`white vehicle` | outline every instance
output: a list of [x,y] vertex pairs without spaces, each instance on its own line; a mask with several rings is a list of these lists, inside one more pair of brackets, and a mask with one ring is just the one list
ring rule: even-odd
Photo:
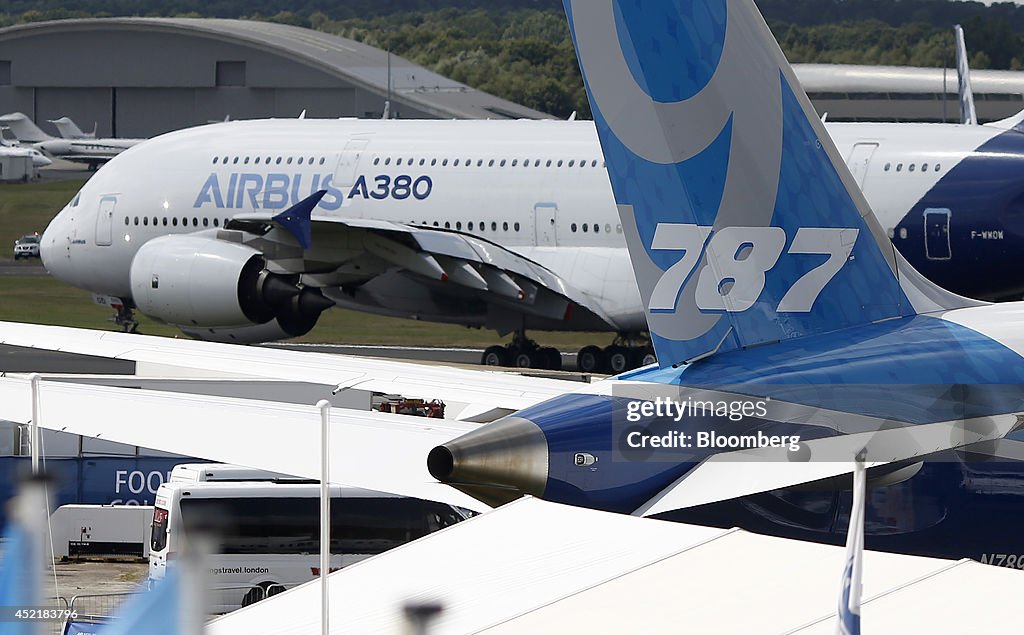
[[19,260],[23,258],[40,258],[40,248],[39,250],[40,237],[36,234],[23,236],[15,241],[14,248],[14,259]]
[[[159,488],[154,509],[150,547],[150,580],[161,580],[189,532],[198,523],[215,524],[221,529],[220,551],[209,559],[212,581],[211,612],[225,613],[319,576],[319,484],[290,482],[167,482]],[[331,511],[332,521],[331,568],[342,568],[468,518],[468,512],[446,504],[352,488],[332,487]]]
[[190,464],[181,464],[174,466],[167,482],[174,483],[224,482],[268,481],[293,479],[287,475],[237,465],[218,463],[192,463]]

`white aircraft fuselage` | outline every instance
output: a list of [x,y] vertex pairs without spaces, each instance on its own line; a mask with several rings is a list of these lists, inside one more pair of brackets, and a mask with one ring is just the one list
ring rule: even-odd
[[[139,247],[158,236],[206,232],[212,236],[234,215],[264,210],[281,211],[321,188],[327,190],[313,217],[371,219],[478,235],[540,264],[594,300],[609,318],[608,330],[626,332],[644,331],[645,320],[594,124],[586,121],[480,121],[308,120],[237,121],[203,126],[162,135],[123,152],[104,166],[54,219],[43,236],[43,258],[50,273],[74,286],[126,300],[131,297],[130,267]],[[929,240],[929,206],[923,228],[910,214],[920,215],[930,193],[968,162],[994,161],[1002,167],[990,173],[989,192],[1003,186],[990,180],[1024,162],[1024,134],[996,127],[933,124],[833,123],[827,126],[885,229],[913,263],[928,276],[929,269],[915,261],[913,243]],[[992,257],[1012,238],[998,223],[994,208],[987,231],[984,223],[971,230],[977,237],[961,246],[950,238],[950,218],[961,221],[961,212],[948,202],[945,228],[933,228],[931,238],[959,258],[971,246],[985,247]],[[974,207],[987,208],[984,191],[957,184],[956,191],[969,196]],[[985,149],[1007,136],[1020,145],[1021,154]],[[933,245],[930,256],[939,269],[954,260]],[[976,296],[992,295],[1003,290],[984,287]],[[393,315],[410,315],[403,305]]]

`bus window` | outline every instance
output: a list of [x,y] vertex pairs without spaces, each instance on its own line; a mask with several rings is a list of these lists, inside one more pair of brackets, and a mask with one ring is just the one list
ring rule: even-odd
[[431,532],[458,522],[461,518],[449,506],[417,499],[401,498],[357,498],[344,499],[336,508],[332,503],[332,551],[338,548],[342,553],[363,554],[378,554],[426,535]]
[[167,539],[168,515],[168,510],[157,507],[154,510],[151,539],[151,551],[157,552],[161,551],[166,547]]
[[[186,531],[197,522],[208,522],[210,518],[218,517],[223,520],[224,531],[219,552],[225,554],[308,554],[319,552],[319,501],[316,497],[286,498],[258,498],[182,499],[180,504],[182,519]],[[448,505],[415,499],[392,497],[347,497],[331,499],[331,552],[338,554],[378,554],[460,521],[464,518]]]

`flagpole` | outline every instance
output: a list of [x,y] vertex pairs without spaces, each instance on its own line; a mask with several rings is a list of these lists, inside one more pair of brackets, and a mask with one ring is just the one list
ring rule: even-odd
[[329,478],[329,424],[331,403],[326,400],[321,400],[317,403],[321,416],[321,472],[320,495],[320,567],[322,611],[321,622],[321,629],[322,635],[329,635],[329,594],[328,577],[330,569],[330,501]]
[[41,445],[39,428],[40,406],[40,398],[39,394],[40,382],[40,374],[33,373],[29,376],[31,384],[31,416],[30,429],[31,471],[34,476],[40,475],[40,445]]
[[837,617],[836,635],[861,635],[861,605],[866,487],[865,452],[861,451],[854,460],[852,502],[848,529],[846,550]]

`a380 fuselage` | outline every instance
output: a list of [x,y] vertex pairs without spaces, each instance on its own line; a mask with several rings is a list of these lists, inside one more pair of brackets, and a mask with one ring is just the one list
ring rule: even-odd
[[[126,299],[130,296],[128,271],[137,248],[155,236],[214,229],[239,212],[282,209],[320,188],[328,190],[316,213],[445,228],[477,234],[537,261],[595,299],[623,332],[644,330],[643,308],[636,289],[596,135],[591,122],[278,120],[217,124],[164,135],[126,151],[102,169],[52,222],[42,241],[43,260],[54,275],[80,288]],[[1016,268],[1016,252],[1024,234],[1024,133],[990,127],[925,124],[830,124],[830,130],[884,227],[915,267],[951,291],[982,298],[1012,297],[1024,293],[1024,283]]]

